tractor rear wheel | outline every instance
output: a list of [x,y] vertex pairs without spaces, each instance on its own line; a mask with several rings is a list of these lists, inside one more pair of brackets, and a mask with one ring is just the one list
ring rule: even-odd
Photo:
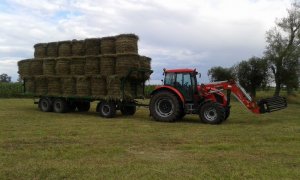
[[39,107],[41,111],[46,112],[52,112],[53,110],[53,102],[48,98],[43,97],[43,99],[42,97],[39,101]]
[[226,116],[224,107],[219,103],[215,102],[208,102],[208,103],[203,104],[200,110],[200,114],[199,115],[202,122],[210,124],[218,124],[222,123],[225,119],[225,115]]
[[98,104],[98,108],[97,110],[103,118],[104,117],[109,118],[113,118],[116,114],[116,104],[114,102],[110,102],[102,101],[104,102],[100,102],[99,106]]
[[61,98],[58,98],[54,100],[53,106],[54,112],[60,113],[64,113],[68,111],[68,104],[65,100]]
[[161,91],[153,95],[150,101],[150,107],[149,105],[151,115],[156,121],[169,122],[173,122],[180,117],[180,103],[176,96],[172,93],[167,91]]

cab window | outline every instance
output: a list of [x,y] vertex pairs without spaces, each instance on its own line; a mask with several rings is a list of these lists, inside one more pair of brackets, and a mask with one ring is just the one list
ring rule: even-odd
[[165,77],[164,84],[167,85],[173,86],[175,81],[175,73],[166,73]]

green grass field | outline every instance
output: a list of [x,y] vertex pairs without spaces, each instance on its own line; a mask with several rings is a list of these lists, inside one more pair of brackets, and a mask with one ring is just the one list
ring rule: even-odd
[[86,113],[75,113],[61,114],[40,112],[30,99],[0,99],[0,179],[142,179],[238,179],[250,178],[255,179],[298,179],[300,175],[300,105],[290,104],[287,109],[270,114],[258,115],[250,114],[239,102],[233,102],[232,112],[229,120],[220,125],[208,125],[200,123],[197,116],[187,116],[181,121],[174,123],[162,123],[151,120],[148,110],[140,107],[134,117],[122,117],[119,113],[116,119],[106,119],[99,117],[95,110],[95,102],[90,112]]

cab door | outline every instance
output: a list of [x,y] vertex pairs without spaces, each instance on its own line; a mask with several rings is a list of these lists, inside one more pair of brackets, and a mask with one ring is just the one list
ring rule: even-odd
[[194,89],[194,83],[192,82],[192,78],[190,73],[176,73],[176,81],[175,85],[176,89],[178,89],[183,95],[186,101],[193,101]]

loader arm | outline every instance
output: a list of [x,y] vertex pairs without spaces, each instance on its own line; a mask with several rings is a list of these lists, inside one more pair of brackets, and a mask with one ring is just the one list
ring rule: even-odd
[[229,99],[230,98],[230,94],[233,93],[233,94],[236,98],[238,100],[248,109],[254,113],[259,114],[265,113],[267,112],[271,112],[283,109],[287,107],[287,103],[285,98],[284,97],[276,96],[270,98],[262,99],[257,102],[254,101],[249,94],[245,91],[243,87],[242,87],[236,82],[232,80],[230,81],[225,81],[215,82],[203,85],[201,86],[205,86],[206,93],[213,93],[217,89],[218,91],[223,90],[227,90],[228,94],[227,98]]

